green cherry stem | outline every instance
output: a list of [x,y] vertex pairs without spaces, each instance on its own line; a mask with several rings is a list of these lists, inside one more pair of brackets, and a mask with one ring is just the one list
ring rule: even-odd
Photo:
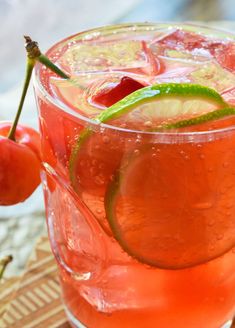
[[44,65],[52,71],[61,77],[65,79],[68,79],[71,78],[58,67],[49,60],[49,58],[42,54],[38,46],[38,44],[36,41],[32,41],[32,39],[28,36],[24,36],[24,37],[26,41],[25,47],[28,55],[28,58],[31,58],[38,61]]
[[16,141],[15,138],[15,134],[17,126],[22,110],[25,98],[28,88],[30,82],[33,69],[35,64],[35,60],[31,58],[27,58],[26,71],[25,79],[24,83],[21,97],[18,109],[13,123],[9,132],[8,137],[11,140]]
[[36,41],[32,41],[32,39],[28,36],[24,36],[26,43],[25,42],[25,47],[27,52],[27,56],[26,73],[21,97],[18,109],[12,126],[9,132],[8,137],[10,139],[14,141],[15,141],[15,134],[17,126],[22,110],[25,98],[31,78],[33,69],[35,65],[36,61],[38,61],[44,65],[59,76],[65,79],[69,79],[70,77],[66,74],[58,67],[54,64],[44,55],[41,52]]
[[48,59],[49,58],[42,54],[36,59],[40,62],[40,63],[45,65],[46,67],[50,69],[55,73],[61,77],[65,79],[69,79],[70,77],[67,75],[60,69]]
[[3,257],[5,258],[0,259],[0,280],[2,279],[3,275],[8,264],[13,260],[13,256],[12,255],[8,255],[8,256]]

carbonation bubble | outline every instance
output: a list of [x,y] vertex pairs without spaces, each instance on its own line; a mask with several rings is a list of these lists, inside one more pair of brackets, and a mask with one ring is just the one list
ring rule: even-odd
[[134,152],[135,155],[139,155],[140,154],[140,150],[139,149],[135,149]]

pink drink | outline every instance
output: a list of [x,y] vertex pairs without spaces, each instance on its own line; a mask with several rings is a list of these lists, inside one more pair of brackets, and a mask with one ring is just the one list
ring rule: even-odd
[[[43,160],[43,180],[49,235],[53,252],[58,264],[64,302],[69,319],[74,327],[103,328],[150,328],[154,327],[169,328],[220,328],[234,316],[235,304],[235,254],[234,250],[235,240],[235,143],[234,116],[169,133],[147,133],[148,129],[158,123],[175,120],[174,111],[166,117],[143,109],[129,113],[104,125],[97,125],[92,119],[105,108],[141,86],[167,82],[196,83],[214,88],[232,105],[235,101],[234,93],[235,45],[233,35],[191,25],[170,26],[166,24],[139,24],[134,26],[124,25],[97,29],[76,35],[58,43],[48,51],[48,56],[72,77],[72,82],[62,80],[45,68],[37,66],[36,89],[42,138]],[[124,183],[117,204],[110,209],[129,224],[134,224],[132,241],[136,248],[155,253],[164,259],[164,266],[148,265],[127,253],[120,244],[109,225],[107,209],[104,204],[111,183],[120,167],[128,167],[123,174]],[[76,165],[71,165],[71,157],[81,134],[88,125],[94,131],[85,141],[77,153]],[[152,238],[153,231],[159,231],[158,241]],[[180,119],[185,118],[189,114],[180,113]],[[123,82],[123,76],[131,79]]]

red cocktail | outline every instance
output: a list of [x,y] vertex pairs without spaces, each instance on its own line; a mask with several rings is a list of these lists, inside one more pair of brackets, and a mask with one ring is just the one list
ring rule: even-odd
[[[149,85],[175,82],[180,84],[195,83],[216,89],[231,106],[235,103],[234,87],[235,53],[234,35],[192,25],[138,24],[114,26],[93,30],[76,35],[60,42],[49,50],[48,56],[72,77],[69,81],[61,79],[39,65],[36,72],[36,89],[43,149],[43,170],[42,175],[50,241],[58,264],[64,302],[69,319],[74,327],[104,328],[121,327],[125,328],[136,327],[144,328],[161,327],[220,328],[233,318],[235,309],[235,146],[235,116],[229,116],[188,127],[156,132],[154,127],[197,116],[204,104],[200,97],[182,99],[176,96],[172,99],[164,98],[155,103],[144,103],[136,108],[102,123],[96,121],[96,117],[107,108],[126,96]],[[206,110],[213,110],[216,105],[213,101]]]

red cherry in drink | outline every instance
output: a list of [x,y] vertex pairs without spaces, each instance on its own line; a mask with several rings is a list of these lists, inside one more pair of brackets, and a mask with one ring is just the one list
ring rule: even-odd
[[11,205],[22,202],[30,196],[40,183],[40,140],[38,132],[29,127],[18,125],[15,134],[15,142],[7,137],[12,124],[4,122],[0,123],[0,205]]
[[139,89],[144,87],[145,85],[127,76],[123,76],[117,85],[113,85],[113,84],[105,89],[100,91],[100,92],[93,96],[92,101],[98,104],[108,107],[112,105],[128,95],[133,92]]

